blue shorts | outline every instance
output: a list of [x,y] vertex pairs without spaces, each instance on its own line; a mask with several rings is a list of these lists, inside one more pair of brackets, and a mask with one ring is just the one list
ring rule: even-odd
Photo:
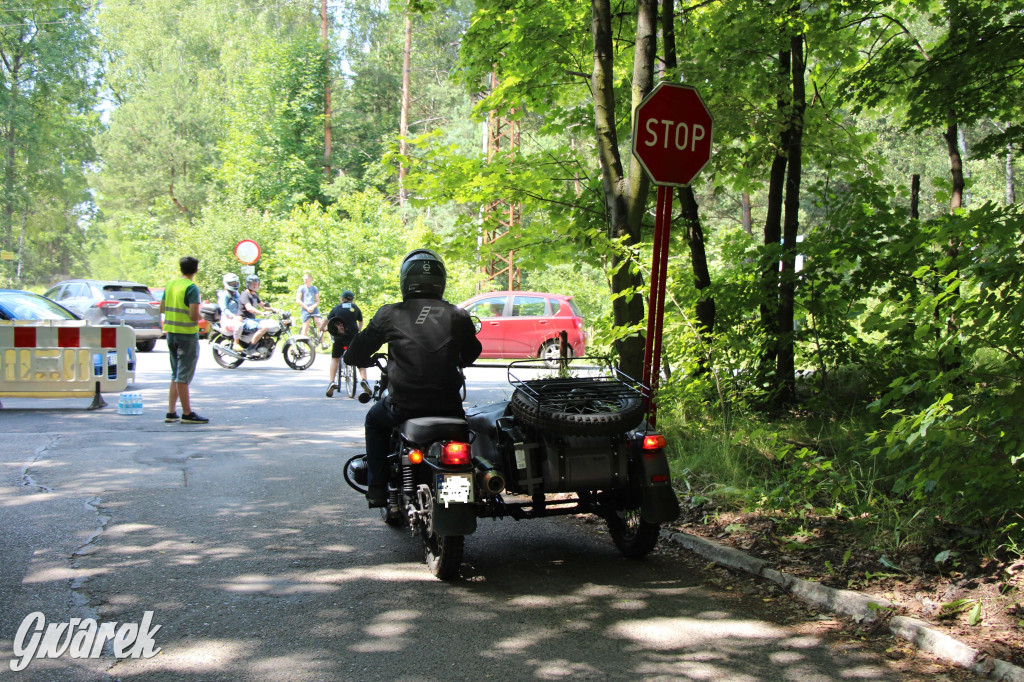
[[303,309],[301,312],[301,320],[304,324],[308,320],[315,317],[321,317],[320,311],[317,307],[312,313],[307,312]]
[[198,334],[185,334],[167,333],[166,342],[168,348],[171,370],[171,382],[189,384],[193,378],[199,355]]
[[245,318],[243,321],[243,332],[253,332],[259,329],[260,324],[258,320],[251,318]]

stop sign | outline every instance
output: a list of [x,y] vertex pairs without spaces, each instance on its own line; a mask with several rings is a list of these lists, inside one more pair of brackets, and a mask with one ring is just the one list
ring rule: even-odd
[[688,186],[711,158],[712,118],[696,89],[690,86],[662,82],[657,84],[635,109],[632,144],[632,151],[655,185]]

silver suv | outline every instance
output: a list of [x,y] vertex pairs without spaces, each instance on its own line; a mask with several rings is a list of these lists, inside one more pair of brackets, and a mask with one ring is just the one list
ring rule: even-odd
[[136,282],[75,279],[58,283],[46,292],[45,296],[76,312],[90,323],[97,325],[113,325],[122,324],[132,327],[136,333],[136,345],[139,351],[146,352],[152,351],[162,334],[159,305],[145,285]]

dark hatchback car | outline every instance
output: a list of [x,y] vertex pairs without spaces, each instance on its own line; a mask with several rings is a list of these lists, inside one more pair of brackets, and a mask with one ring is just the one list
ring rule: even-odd
[[[0,289],[0,320],[6,321],[19,320],[78,320],[82,319],[79,315],[43,296],[30,292],[18,290]],[[110,351],[108,355],[108,375],[111,379],[116,378],[117,366],[117,351]],[[134,351],[129,348],[127,354],[128,370],[133,372],[135,364]],[[94,358],[97,376],[102,372],[100,362],[102,357],[95,353]]]
[[136,334],[136,345],[139,351],[152,351],[162,334],[159,301],[155,300],[147,286],[136,282],[75,279],[59,283],[46,292],[45,296],[80,315],[91,324],[100,325],[124,324],[133,328]]

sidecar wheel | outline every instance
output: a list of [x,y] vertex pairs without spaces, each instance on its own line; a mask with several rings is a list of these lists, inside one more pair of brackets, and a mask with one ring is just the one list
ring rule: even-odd
[[622,555],[628,558],[638,559],[646,556],[657,544],[660,533],[660,525],[642,520],[640,509],[617,510],[609,514],[606,519],[610,534],[616,546]]
[[518,387],[511,397],[511,408],[518,422],[528,425],[568,435],[616,435],[632,429],[642,421],[645,408],[642,398],[637,394],[626,393],[616,384],[602,384],[584,385],[574,380],[553,379],[531,385],[532,393]]
[[313,363],[315,359],[315,349],[312,343],[307,339],[295,339],[293,342],[286,344],[283,350],[284,358],[287,365],[294,370],[304,370],[309,368]]
[[464,553],[464,536],[441,536],[432,533],[424,536],[425,560],[428,567],[434,576],[441,580],[452,580],[458,577]]

